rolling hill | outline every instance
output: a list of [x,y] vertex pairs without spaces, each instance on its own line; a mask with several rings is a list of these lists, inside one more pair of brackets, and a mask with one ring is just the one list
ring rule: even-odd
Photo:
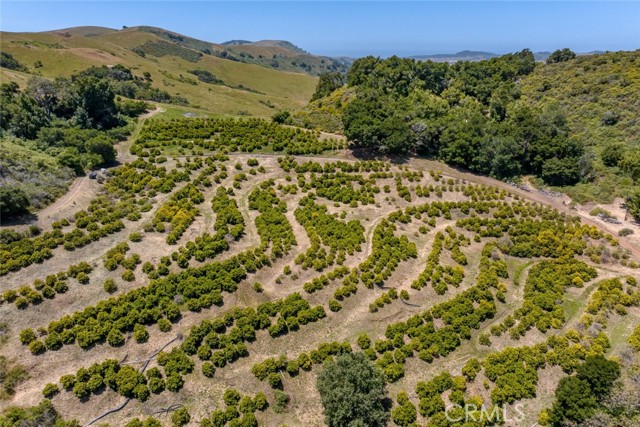
[[[0,48],[28,68],[28,72],[0,68],[3,81],[15,81],[23,85],[33,73],[48,78],[72,75],[92,66],[121,64],[131,69],[137,77],[149,72],[154,86],[172,95],[186,98],[192,107],[204,109],[219,114],[269,116],[279,109],[290,109],[304,106],[311,96],[316,84],[316,78],[308,73],[320,72],[331,59],[295,52],[285,42],[259,43],[228,47],[195,39],[155,27],[135,27],[118,30],[100,27],[77,27],[37,33],[19,33],[1,32]],[[201,69],[212,74],[221,84],[204,84],[188,72]]]

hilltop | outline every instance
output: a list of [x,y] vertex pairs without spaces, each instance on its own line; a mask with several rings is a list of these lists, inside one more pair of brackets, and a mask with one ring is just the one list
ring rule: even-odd
[[[342,62],[298,52],[296,48],[286,42],[260,43],[235,46],[225,46],[196,39],[159,28],[142,26],[117,30],[100,27],[79,27],[36,33],[19,33],[1,32],[0,37],[0,48],[15,59],[22,66],[15,69],[0,68],[3,81],[16,81],[23,86],[32,74],[49,78],[68,77],[92,66],[112,66],[120,64],[130,68],[140,79],[148,73],[154,87],[167,92],[173,96],[186,99],[191,106],[220,114],[269,116],[279,109],[297,108],[306,104],[316,85],[314,74],[327,70],[343,69]],[[207,84],[194,75],[193,71],[210,73],[215,84]]]
[[223,42],[222,45],[225,46],[268,46],[275,47],[273,46],[281,47],[293,53],[304,54],[310,54],[310,53],[288,41],[280,40],[262,40],[254,42],[249,41],[245,40],[230,40],[232,41]]

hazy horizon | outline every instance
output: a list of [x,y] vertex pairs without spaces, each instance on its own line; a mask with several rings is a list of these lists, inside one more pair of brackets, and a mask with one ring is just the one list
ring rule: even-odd
[[[534,53],[568,47],[577,52],[634,50],[640,47],[640,3],[607,1],[585,2],[529,2],[525,1],[495,2],[476,1],[460,2],[404,2],[400,1],[352,2],[273,2],[269,1],[249,2],[173,2],[167,1],[109,2],[1,1],[0,27],[4,32],[44,31],[79,26],[101,26],[120,29],[124,26],[146,25],[160,27],[192,37],[216,43],[237,39],[256,41],[266,39],[287,40],[314,54],[333,56],[409,56],[454,53],[465,50],[483,51],[499,54],[530,48]],[[29,13],[35,9],[40,10],[38,14]]]

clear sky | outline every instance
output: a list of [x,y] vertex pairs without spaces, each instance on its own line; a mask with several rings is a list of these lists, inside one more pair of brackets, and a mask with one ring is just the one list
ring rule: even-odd
[[229,1],[225,2],[207,1],[140,1],[136,2],[118,1],[105,2],[91,1],[59,2],[11,1],[0,0],[0,26],[3,31],[40,31],[84,25],[104,26],[119,29],[123,26],[152,25],[208,41],[276,39],[288,40],[315,54],[361,56],[369,54],[385,56],[393,54],[406,55],[450,53],[466,49],[502,53],[528,48],[538,51],[567,47],[579,52],[598,50],[634,50],[640,48],[640,1],[545,1],[539,2],[517,1],[440,1],[357,1],[353,2],[331,1]]

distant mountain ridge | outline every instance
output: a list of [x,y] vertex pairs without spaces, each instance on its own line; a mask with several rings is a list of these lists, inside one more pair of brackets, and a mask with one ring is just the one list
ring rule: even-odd
[[285,42],[268,41],[258,44],[226,46],[194,38],[172,31],[152,26],[124,27],[118,30],[104,27],[84,26],[39,32],[0,32],[0,50],[20,66],[0,67],[2,81],[15,81],[23,88],[34,74],[46,78],[69,77],[91,67],[112,67],[119,64],[129,69],[137,78],[146,80],[151,86],[143,98],[163,102],[177,102],[221,114],[269,116],[279,109],[294,109],[306,104],[313,93],[318,79],[313,77],[325,71],[347,70],[341,60],[299,53]]
[[[466,50],[455,53],[434,54],[426,55],[421,55],[409,56],[413,59],[424,61],[430,60],[434,62],[442,62],[453,63],[463,61],[469,61],[473,62],[486,60],[501,56],[501,54],[497,54],[492,52]],[[535,60],[540,62],[545,61],[550,56],[552,52],[546,51],[542,51],[540,52],[534,52],[534,56]],[[601,54],[605,52],[601,51],[590,51],[592,52],[578,53],[577,55],[586,55]]]
[[245,40],[232,40],[221,43],[221,45],[226,46],[245,46],[250,45],[257,46],[276,47],[280,47],[291,51],[295,53],[307,55],[311,55],[310,53],[290,42],[285,40],[262,40],[254,42]]
[[[221,43],[211,42],[194,38],[172,31],[157,27],[141,25],[129,27],[125,26],[120,30],[111,28],[94,26],[81,26],[40,32],[26,33],[37,39],[48,34],[52,34],[68,40],[72,38],[113,38],[118,39],[118,43],[141,55],[149,53],[168,52],[184,57],[191,57],[195,60],[202,55],[209,55],[232,61],[258,65],[276,70],[303,73],[316,76],[325,72],[346,72],[352,61],[311,54],[293,43],[285,40],[262,40],[254,42],[242,39],[232,40]],[[172,47],[154,40],[152,45],[143,43],[146,39],[140,34],[151,34],[176,46]],[[194,51],[190,53],[183,50],[179,53],[180,48],[185,48]]]
[[221,43],[216,43],[200,40],[156,27],[145,26],[131,27],[143,32],[150,32],[166,40],[208,55],[213,55],[221,58],[239,62],[251,63],[284,71],[301,72],[312,75],[318,75],[324,72],[332,71],[345,72],[350,64],[340,59],[314,55],[286,40],[262,40],[254,42],[241,39],[232,40]]

